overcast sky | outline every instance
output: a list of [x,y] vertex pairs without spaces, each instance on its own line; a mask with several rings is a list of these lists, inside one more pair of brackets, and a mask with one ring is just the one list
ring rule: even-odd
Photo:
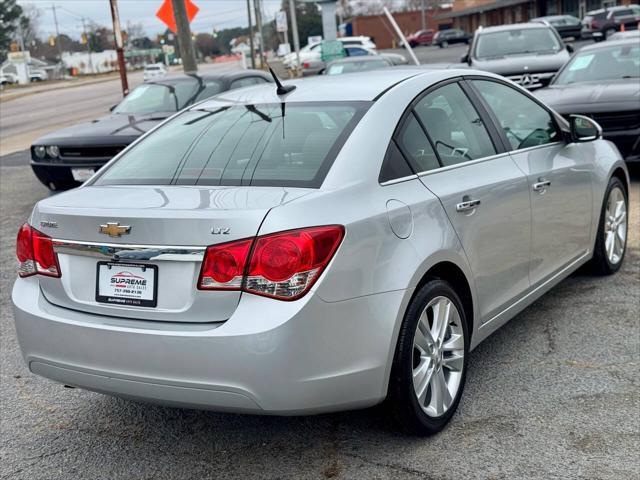
[[[79,38],[82,31],[82,17],[111,28],[112,23],[109,5],[109,0],[18,0],[19,4],[23,6],[31,5],[37,7],[40,12],[39,23],[39,33],[43,38],[55,33],[55,29],[53,15],[51,6],[55,4],[60,33],[66,34],[74,38]],[[206,32],[211,33],[214,27],[219,30],[239,26],[247,26],[247,9],[246,0],[192,0],[200,9],[190,26],[195,33]],[[126,28],[127,21],[134,23],[141,23],[150,37],[165,30],[166,26],[154,15],[164,0],[118,0],[120,18],[122,27]],[[264,21],[272,19],[275,12],[280,8],[281,0],[263,0]]]

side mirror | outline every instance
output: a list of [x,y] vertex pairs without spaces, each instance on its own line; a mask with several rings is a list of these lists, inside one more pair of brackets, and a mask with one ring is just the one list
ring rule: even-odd
[[468,53],[461,57],[461,63],[465,63],[470,64],[469,58],[470,59],[469,55]]
[[574,48],[573,45],[569,44],[566,44],[565,46],[567,51],[570,53],[572,53],[574,52]]
[[588,142],[600,139],[602,138],[602,129],[599,124],[592,119],[588,117],[580,115],[570,115],[570,128],[572,141],[577,142]]

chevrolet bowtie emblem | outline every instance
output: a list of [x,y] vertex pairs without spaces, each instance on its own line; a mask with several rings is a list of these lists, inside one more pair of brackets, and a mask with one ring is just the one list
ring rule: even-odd
[[103,225],[100,225],[99,232],[103,234],[109,235],[111,237],[119,237],[124,234],[129,234],[131,229],[130,226],[121,225],[117,222],[109,222]]

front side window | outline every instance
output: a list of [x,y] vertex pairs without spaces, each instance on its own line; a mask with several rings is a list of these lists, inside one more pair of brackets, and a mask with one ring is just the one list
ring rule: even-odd
[[284,107],[280,104],[227,106],[216,108],[186,111],[168,122],[128,151],[96,180],[95,185],[148,184],[155,185],[258,185],[319,187],[343,144],[368,107],[370,102],[285,103]]
[[482,34],[479,36],[475,50],[475,58],[482,59],[498,58],[504,56],[533,54],[554,53],[559,52],[563,47],[551,28],[523,28]]
[[435,147],[437,153],[444,166],[452,165],[496,154],[496,150],[480,116],[464,92],[458,84],[452,83],[437,89],[422,98],[415,107],[415,112],[424,126]]
[[508,86],[495,82],[483,80],[473,80],[472,82],[496,116],[511,146],[515,150],[542,145],[558,141],[560,136],[553,118],[547,110],[523,94]]

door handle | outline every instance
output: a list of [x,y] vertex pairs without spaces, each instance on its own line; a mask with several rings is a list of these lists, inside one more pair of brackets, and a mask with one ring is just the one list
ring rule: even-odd
[[456,211],[459,212],[466,212],[474,210],[477,207],[481,204],[481,200],[466,200],[456,205]]
[[533,184],[532,189],[533,187],[533,190],[539,193],[544,193],[551,184],[551,181],[545,180],[544,178],[540,178],[538,182]]

